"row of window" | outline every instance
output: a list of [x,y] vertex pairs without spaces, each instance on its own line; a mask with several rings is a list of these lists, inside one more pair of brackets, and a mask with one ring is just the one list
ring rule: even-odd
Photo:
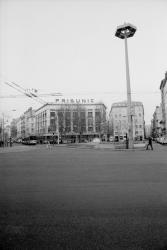
[[[122,117],[127,117],[127,115],[125,114],[115,114],[115,118]],[[142,114],[140,113],[134,115],[137,116],[142,117]]]

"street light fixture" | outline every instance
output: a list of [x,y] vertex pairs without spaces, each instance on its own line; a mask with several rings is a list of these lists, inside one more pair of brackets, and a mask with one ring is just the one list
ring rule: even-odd
[[118,26],[116,31],[115,36],[121,39],[125,39],[125,54],[126,72],[127,90],[127,104],[128,122],[128,126],[129,144],[129,148],[133,148],[134,147],[133,142],[133,128],[132,113],[131,96],[130,79],[129,68],[128,53],[127,38],[132,37],[135,33],[137,29],[135,26],[129,23],[124,23],[123,25],[119,26]]

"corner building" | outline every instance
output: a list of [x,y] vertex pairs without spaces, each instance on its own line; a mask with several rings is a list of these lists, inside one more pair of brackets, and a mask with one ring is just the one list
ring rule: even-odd
[[[128,119],[127,106],[127,102],[125,101],[123,102],[113,103],[110,111],[109,118],[109,123],[112,130],[113,135],[116,141],[123,140],[128,136]],[[132,112],[133,132],[133,139],[136,140],[143,140],[144,138],[144,129],[145,125],[144,118],[144,108],[142,103],[140,102],[134,102],[133,100],[132,105]]]
[[35,114],[36,134],[41,141],[50,139],[54,136],[58,137],[59,135],[60,140],[69,140],[73,142],[86,140],[90,141],[95,137],[103,137],[105,133],[106,123],[106,106],[102,103],[93,103],[93,99],[88,103],[81,103],[80,101],[74,102],[67,102],[64,100],[63,102],[49,103],[44,105],[38,109],[37,109]]

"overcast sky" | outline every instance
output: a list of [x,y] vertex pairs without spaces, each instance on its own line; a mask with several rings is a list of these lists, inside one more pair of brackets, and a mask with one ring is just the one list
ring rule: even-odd
[[[62,92],[65,98],[74,96],[80,98],[84,97],[95,98],[96,101],[102,100],[107,106],[107,110],[109,111],[113,102],[117,102],[126,100],[126,77],[125,64],[124,41],[115,37],[116,27],[126,22],[132,23],[138,28],[133,38],[128,38],[131,87],[133,101],[141,101],[144,105],[146,124],[150,123],[155,108],[161,101],[159,87],[162,80],[167,69],[167,30],[166,26],[167,22],[167,1],[163,0],[139,0],[134,1],[118,0],[78,0],[73,1],[55,0],[0,0],[0,72],[1,76],[0,91],[0,96],[18,95],[19,92],[4,84],[4,80],[13,81],[19,84],[26,89],[34,88],[38,89],[38,93]],[[0,98],[1,112],[11,117],[18,117],[27,109],[31,106],[35,109],[41,105],[27,97],[23,98]],[[49,99],[45,97],[44,101],[53,100],[56,98]],[[12,112],[13,109],[17,109],[15,113]]]

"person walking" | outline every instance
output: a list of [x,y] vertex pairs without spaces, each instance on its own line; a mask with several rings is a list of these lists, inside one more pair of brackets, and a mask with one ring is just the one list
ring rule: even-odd
[[12,141],[12,138],[10,136],[9,142],[11,148],[13,143]]
[[151,135],[148,139],[148,143],[146,149],[147,151],[149,147],[150,145],[151,150],[153,150],[152,139]]

